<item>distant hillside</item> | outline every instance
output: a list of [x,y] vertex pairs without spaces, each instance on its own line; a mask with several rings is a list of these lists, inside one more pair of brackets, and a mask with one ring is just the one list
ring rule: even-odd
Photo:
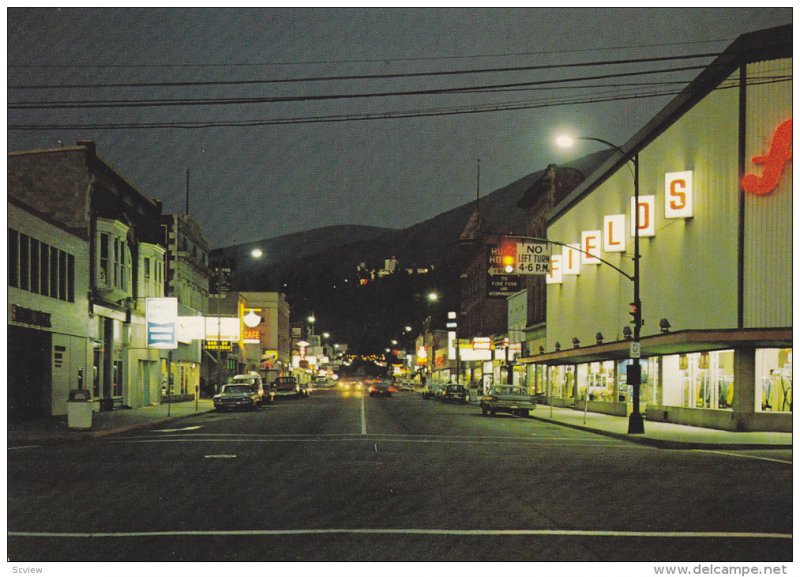
[[[230,261],[237,262],[239,272],[247,274],[292,262],[356,242],[366,241],[392,233],[394,229],[357,225],[330,226],[221,248],[212,250],[210,256],[212,263]],[[248,257],[254,248],[260,248],[264,254],[263,259],[257,260]]]
[[[440,314],[459,307],[459,237],[475,209],[474,201],[402,230],[362,226],[333,226],[213,251],[213,257],[235,257],[240,266],[233,283],[240,290],[283,291],[292,307],[293,318],[297,319],[312,311],[319,320],[319,329],[331,332],[339,340],[362,352],[380,350],[388,338],[403,338],[396,333],[399,326],[412,325],[417,330],[426,314]],[[487,232],[524,234],[526,230],[526,213],[516,205],[526,192],[545,173],[543,168],[479,199],[483,230]],[[362,263],[373,269],[382,269],[385,259],[397,258],[400,268],[427,268],[429,272],[423,275],[394,274],[364,286],[359,285],[355,267]],[[602,151],[567,164],[588,176],[610,153]],[[434,311],[430,309],[423,296],[434,288],[443,298]],[[257,246],[265,252],[266,257],[255,261],[249,257],[249,251]]]

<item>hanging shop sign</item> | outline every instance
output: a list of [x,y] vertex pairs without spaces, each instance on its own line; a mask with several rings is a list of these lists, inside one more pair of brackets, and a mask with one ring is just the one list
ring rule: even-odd
[[[486,296],[490,298],[505,298],[521,290],[521,282],[519,276],[515,274],[504,274],[503,259],[503,248],[495,244],[486,244],[487,258]],[[508,244],[515,252],[516,250],[513,244]]]
[[163,349],[177,349],[178,345],[177,337],[178,299],[173,297],[164,298],[146,298],[146,348]]
[[416,362],[417,366],[423,366],[427,364],[427,349],[423,346],[419,346],[417,350],[416,357]]
[[206,340],[204,346],[205,349],[211,351],[232,351],[232,341],[226,341]]

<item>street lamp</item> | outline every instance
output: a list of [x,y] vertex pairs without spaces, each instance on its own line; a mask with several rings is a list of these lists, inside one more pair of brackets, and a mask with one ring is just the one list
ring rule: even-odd
[[644,434],[644,424],[640,409],[641,370],[640,361],[640,338],[642,319],[642,307],[640,297],[640,255],[639,206],[639,161],[638,154],[631,155],[626,152],[616,145],[603,139],[592,137],[571,137],[563,135],[556,138],[556,144],[563,148],[574,146],[574,140],[586,140],[598,142],[612,149],[621,155],[623,159],[632,162],[634,169],[634,272],[631,278],[633,285],[633,300],[631,313],[633,317],[633,341],[631,345],[631,351],[632,365],[628,367],[627,376],[628,383],[632,386],[633,410],[629,418],[628,434]]

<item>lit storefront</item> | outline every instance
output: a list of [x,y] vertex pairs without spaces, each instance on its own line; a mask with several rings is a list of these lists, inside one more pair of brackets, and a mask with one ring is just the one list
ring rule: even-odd
[[[640,402],[647,419],[724,429],[792,431],[792,169],[791,165],[792,89],[792,32],[790,26],[743,35],[631,140],[584,181],[548,215],[547,238],[567,244],[555,254],[547,281],[547,345],[525,358],[532,389],[554,405],[621,415],[631,412],[631,392],[627,377],[632,353],[631,322],[632,281],[608,265],[631,273],[635,215],[638,211],[641,262],[640,284],[643,319],[640,343],[642,372]],[[638,156],[640,191],[638,207],[634,202],[630,158]]]

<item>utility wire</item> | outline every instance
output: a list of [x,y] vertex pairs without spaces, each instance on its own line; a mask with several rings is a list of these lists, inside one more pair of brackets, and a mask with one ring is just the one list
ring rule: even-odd
[[33,84],[11,85],[6,88],[11,90],[60,89],[140,88],[147,87],[188,87],[211,86],[256,85],[285,83],[354,80],[396,79],[422,77],[434,77],[479,74],[517,72],[539,70],[547,70],[601,66],[608,66],[696,59],[717,57],[720,53],[703,53],[678,56],[672,56],[573,63],[458,70],[400,73],[320,76],[278,79],[190,81],[109,83],[69,84],[57,84],[39,85]]
[[49,63],[7,64],[7,68],[75,69],[147,68],[207,68],[285,66],[343,64],[383,64],[399,62],[415,62],[470,59],[483,58],[502,58],[528,56],[544,56],[551,55],[652,48],[661,48],[679,46],[725,43],[729,44],[731,38],[714,40],[649,44],[563,50],[485,54],[418,57],[388,57],[368,59],[347,59],[249,63],[245,62],[233,63],[164,63],[122,64],[115,63],[101,64],[57,64]]
[[[70,130],[121,130],[144,129],[186,129],[264,126],[317,123],[328,123],[373,120],[384,120],[456,115],[543,108],[570,105],[598,103],[678,95],[682,90],[668,90],[626,95],[600,96],[534,102],[528,101],[480,105],[412,111],[367,113],[363,114],[331,115],[248,120],[142,123],[91,124],[87,123],[63,124],[9,124],[6,129],[18,131]],[[756,85],[792,81],[792,76],[768,78],[758,81],[748,80],[749,85]],[[714,90],[732,89],[740,86],[737,80],[719,87]]]
[[236,98],[165,99],[136,100],[60,101],[20,102],[8,103],[7,108],[11,110],[101,108],[136,108],[174,106],[211,106],[236,104],[241,105],[250,104],[354,99],[453,94],[469,92],[559,84],[583,81],[659,74],[702,69],[706,66],[692,66],[668,68],[654,71],[650,70],[646,71],[631,72],[526,82],[418,90],[339,94]]

